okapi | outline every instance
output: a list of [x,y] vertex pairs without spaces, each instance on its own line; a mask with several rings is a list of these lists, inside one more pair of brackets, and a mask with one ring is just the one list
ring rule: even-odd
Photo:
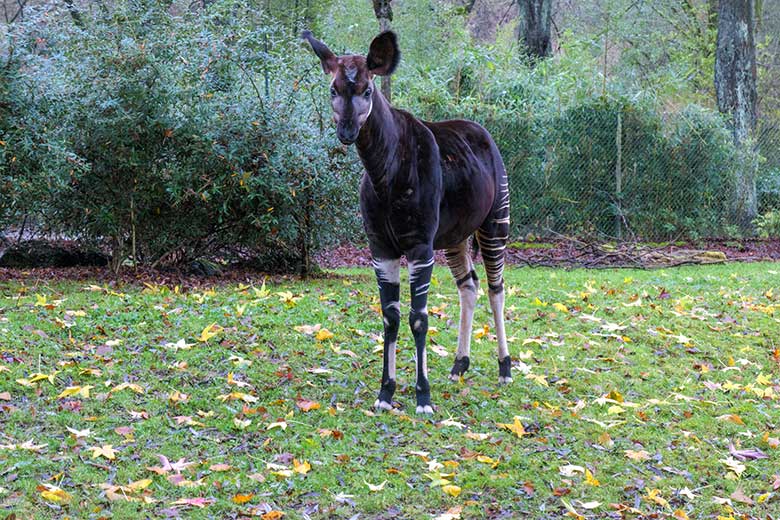
[[411,298],[409,321],[415,344],[417,413],[433,413],[427,374],[426,339],[428,328],[427,299],[434,262],[433,250],[444,249],[447,263],[457,283],[460,303],[460,321],[457,352],[450,378],[457,381],[468,369],[473,315],[478,292],[478,280],[468,248],[468,239],[474,234],[484,262],[498,345],[499,383],[511,383],[511,361],[505,336],[503,278],[504,252],[509,226],[509,197],[507,176],[499,151],[488,131],[475,122],[460,120],[437,122],[422,121],[405,111],[393,108],[373,82],[374,77],[393,74],[401,58],[396,36],[391,30],[379,34],[371,43],[367,56],[351,55],[337,56],[324,44],[305,30],[302,35],[319,58],[324,72],[333,76],[330,86],[331,102],[339,140],[346,145],[355,144],[365,170],[360,186],[360,207],[378,284],[384,325],[384,350],[381,386],[374,408],[390,410],[396,386],[396,345],[400,320],[400,256],[405,255],[408,261]]

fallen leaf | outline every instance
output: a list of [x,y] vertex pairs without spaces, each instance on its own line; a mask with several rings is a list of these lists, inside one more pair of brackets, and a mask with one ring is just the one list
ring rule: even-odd
[[41,497],[50,502],[67,504],[71,501],[72,497],[71,495],[59,487],[54,485],[46,484],[42,484],[37,487]]
[[101,456],[109,460],[115,460],[116,456],[116,451],[114,450],[112,445],[104,445],[99,447],[97,446],[89,448],[92,452],[92,459],[97,458]]
[[629,449],[624,451],[625,455],[630,459],[638,462],[650,459],[650,454],[645,450],[633,450]]
[[755,502],[748,496],[744,492],[741,488],[737,488],[730,496],[730,498],[737,502],[743,503],[749,505],[754,505]]
[[363,482],[368,486],[369,490],[373,492],[377,492],[383,490],[387,482],[387,480],[386,480],[381,483],[377,485],[374,485],[366,481]]
[[454,497],[458,497],[459,496],[461,492],[461,488],[460,487],[456,485],[448,484],[449,485],[445,485],[441,488],[443,492],[449,495]]
[[559,467],[559,472],[562,476],[571,477],[578,473],[585,473],[585,468],[582,466],[568,464],[570,465],[564,465]]
[[241,505],[246,503],[252,500],[253,497],[255,496],[254,493],[249,493],[247,494],[237,494],[232,497],[232,501],[237,504]]
[[200,335],[197,339],[199,342],[206,343],[212,338],[219,334],[223,329],[215,322],[214,322],[203,329]]
[[512,424],[504,423],[496,423],[498,427],[506,429],[516,434],[517,438],[522,438],[522,436],[526,434],[524,427],[521,422],[519,417],[515,416]]
[[597,487],[600,486],[600,482],[593,476],[592,472],[588,469],[586,469],[585,472],[585,482],[588,486],[589,485]]
[[316,333],[315,338],[315,339],[319,341],[323,341],[334,338],[334,334],[327,329],[323,328]]
[[297,459],[293,459],[293,471],[300,474],[304,475],[311,470],[311,466],[309,462],[305,461],[299,462]]
[[199,497],[197,498],[186,498],[180,499],[170,503],[170,505],[175,506],[179,505],[188,506],[192,506],[200,508],[204,508],[209,505],[215,502],[215,499]]
[[319,402],[313,401],[306,399],[301,398],[296,401],[296,406],[304,412],[308,412],[312,410],[318,410],[321,406]]

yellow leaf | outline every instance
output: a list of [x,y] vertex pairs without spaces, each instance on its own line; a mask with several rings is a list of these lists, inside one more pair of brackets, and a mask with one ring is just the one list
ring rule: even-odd
[[232,499],[233,502],[240,505],[244,504],[250,501],[255,496],[254,493],[249,493],[247,494],[236,494]]
[[617,405],[613,405],[608,408],[607,413],[611,415],[614,414],[618,414],[623,413],[625,412],[624,408],[621,407]]
[[735,479],[739,478],[746,468],[746,466],[737,460],[730,456],[726,459],[722,459],[718,461],[725,465],[728,471],[726,478],[729,479]]
[[273,510],[268,512],[261,515],[261,519],[264,520],[278,520],[284,516],[285,516],[285,513],[281,511],[275,510]]
[[449,495],[454,497],[458,497],[459,496],[461,492],[461,488],[459,486],[450,484],[449,485],[445,485],[441,488],[443,492]]
[[647,494],[644,498],[653,502],[663,507],[667,507],[669,505],[668,501],[661,497],[659,489],[652,489],[646,488]]
[[678,509],[673,512],[672,516],[677,520],[689,520],[689,518],[687,514],[683,510],[679,509]]
[[148,487],[152,483],[152,479],[144,479],[129,483],[126,487],[133,491],[140,491]]
[[90,389],[94,388],[94,386],[88,385],[84,386],[80,386],[79,385],[66,387],[56,398],[63,398],[78,395],[85,398],[90,398]]
[[255,297],[259,299],[263,299],[269,296],[270,295],[270,291],[266,289],[266,280],[264,279],[260,289],[253,287],[253,290],[255,294]]
[[569,309],[563,304],[557,302],[552,304],[553,308],[554,308],[559,311],[565,313],[569,313]]
[[219,395],[218,398],[221,401],[235,400],[239,400],[243,401],[247,403],[253,403],[258,401],[258,398],[249,394],[237,391],[233,391],[228,394]]
[[624,398],[623,397],[617,390],[613,389],[608,395],[607,397],[619,403],[623,403],[624,402]]
[[200,335],[197,339],[198,341],[203,343],[207,342],[212,338],[220,333],[222,329],[216,322],[214,322],[203,329]]
[[374,485],[366,481],[363,482],[368,486],[369,490],[373,492],[377,492],[383,490],[387,482],[387,480],[386,480],[381,483],[377,485]]
[[645,450],[637,450],[639,451],[629,449],[624,451],[626,457],[638,462],[651,459],[649,453]]
[[133,383],[122,383],[111,389],[109,393],[115,393],[125,389],[129,389],[136,393],[140,394],[144,394],[144,389],[140,385]]
[[546,387],[550,386],[546,379],[546,376],[538,374],[529,373],[525,375],[525,379],[527,379],[535,381],[538,385]]
[[293,471],[300,474],[304,475],[311,470],[311,466],[309,462],[305,461],[300,462],[296,459],[293,459]]
[[50,502],[61,503],[70,503],[72,496],[59,487],[53,485],[45,484],[37,487],[42,498]]
[[488,335],[490,328],[489,330],[489,325],[485,324],[482,329],[478,331],[474,334],[474,338],[477,340],[481,339],[483,337]]
[[588,486],[589,485],[597,487],[600,486],[600,482],[593,476],[592,472],[588,469],[586,469],[585,472],[585,482]]
[[499,464],[501,460],[494,459],[490,457],[483,455],[479,455],[476,457],[477,461],[478,461],[482,463],[491,465],[492,468],[496,468]]
[[92,450],[92,459],[97,458],[101,456],[109,460],[115,460],[116,456],[116,451],[114,450],[112,445],[104,445],[100,447],[93,447],[89,449]]
[[327,329],[328,328],[323,328],[316,333],[315,339],[319,341],[324,341],[330,339],[334,337],[334,334]]
[[51,374],[38,373],[34,373],[30,376],[29,381],[31,383],[35,383],[40,381],[47,380],[52,384],[54,384],[54,377],[60,372],[56,371]]
[[515,416],[513,421],[514,422],[510,424],[504,423],[497,423],[498,427],[506,429],[516,434],[518,438],[522,438],[522,436],[526,434],[523,424],[520,421],[519,417]]

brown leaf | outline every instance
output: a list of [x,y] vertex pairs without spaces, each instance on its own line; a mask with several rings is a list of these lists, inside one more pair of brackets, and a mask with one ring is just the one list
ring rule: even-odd
[[303,398],[299,398],[296,402],[296,406],[304,412],[309,412],[309,411],[318,409],[321,407],[320,403]]
[[749,505],[753,505],[754,501],[748,496],[744,494],[744,491],[740,488],[736,489],[730,496],[733,500]]

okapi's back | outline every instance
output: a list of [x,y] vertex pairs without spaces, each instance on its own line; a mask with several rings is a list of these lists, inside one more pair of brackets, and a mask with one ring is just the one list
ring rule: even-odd
[[506,175],[499,151],[488,131],[477,123],[465,120],[452,120],[439,122],[422,122],[431,131],[439,147],[444,193],[441,208],[440,228],[437,234],[435,243],[437,248],[453,247],[469,236],[478,227],[482,224],[496,202],[500,185],[506,183]]

